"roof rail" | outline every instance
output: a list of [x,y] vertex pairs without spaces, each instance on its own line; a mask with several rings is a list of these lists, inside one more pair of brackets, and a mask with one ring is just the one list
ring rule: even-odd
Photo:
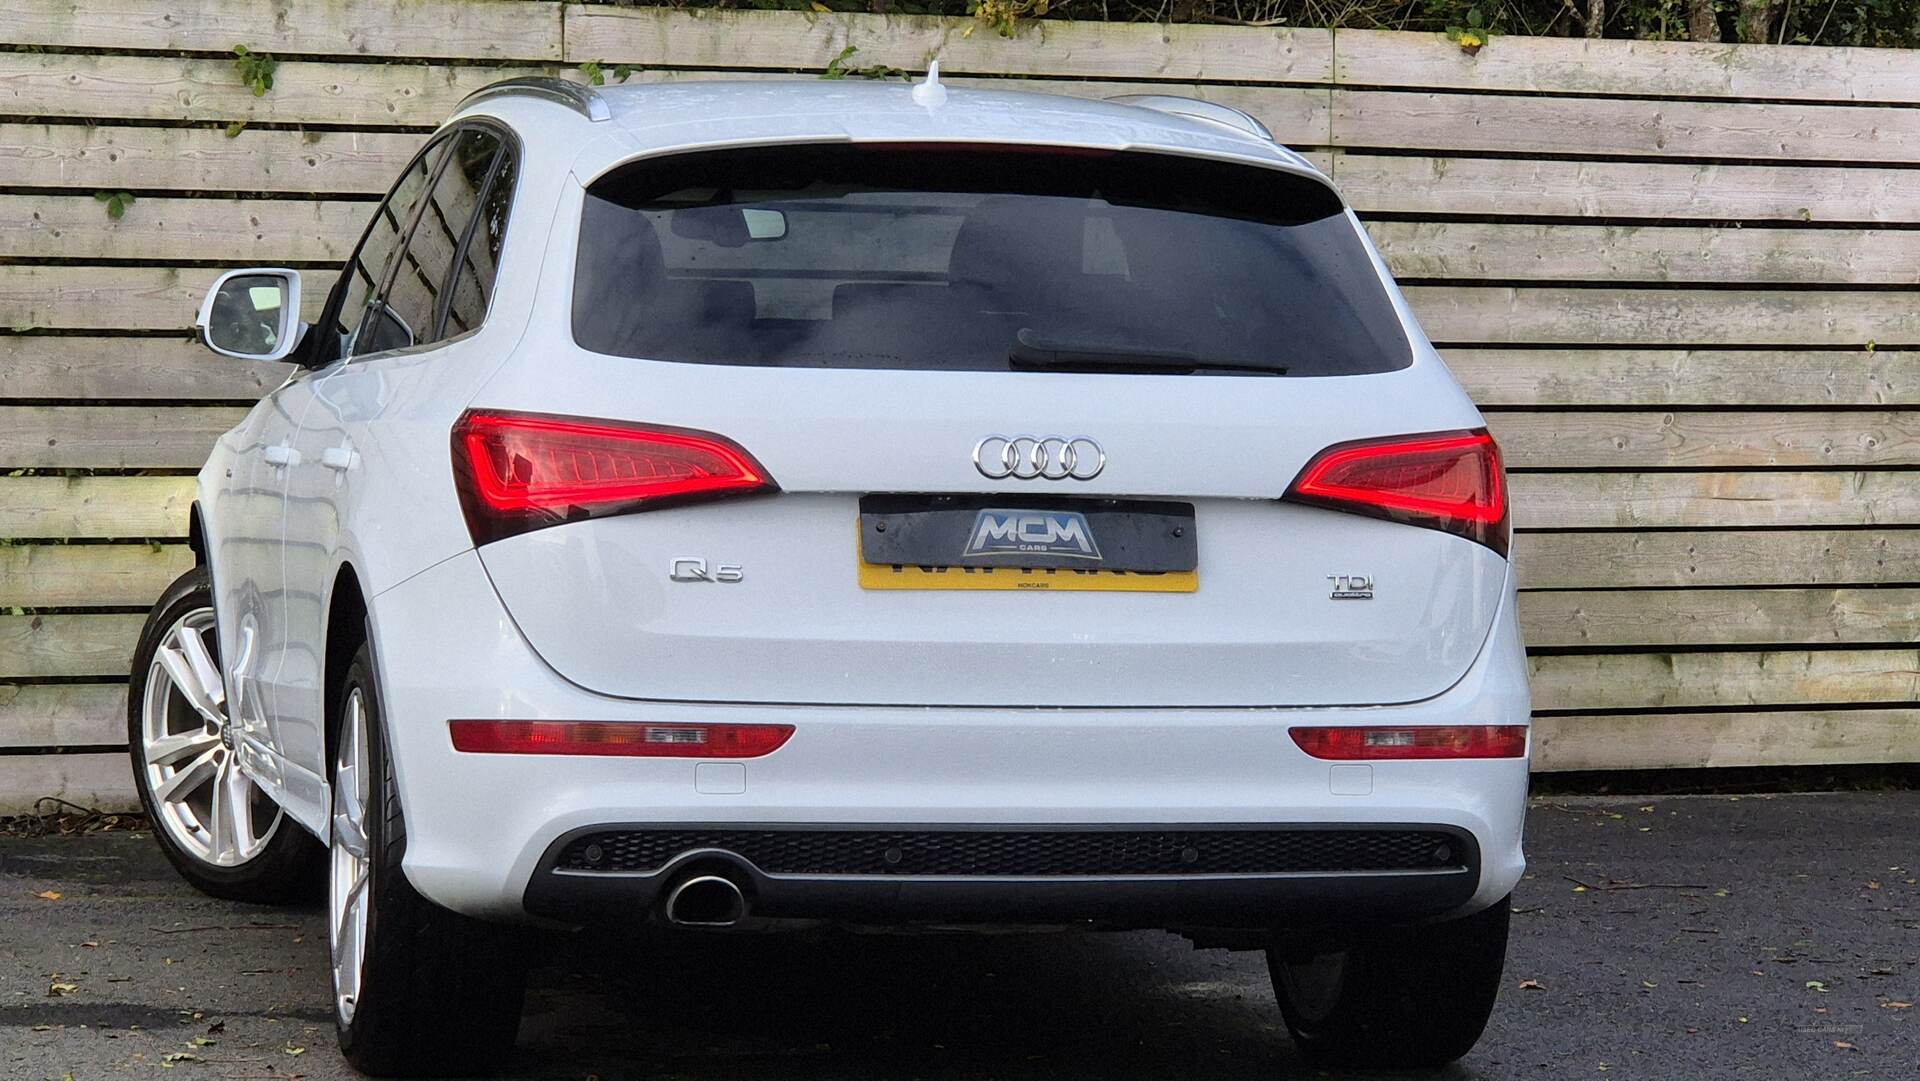
[[507,79],[484,86],[463,98],[455,110],[485,99],[506,96],[529,96],[559,103],[570,108],[593,123],[611,119],[611,111],[603,97],[592,88],[579,83],[552,77],[533,76]]
[[1208,122],[1227,127],[1269,142],[1273,141],[1273,137],[1265,125],[1244,111],[1228,106],[1199,99],[1172,95],[1148,94],[1130,94],[1112,97],[1107,100]]

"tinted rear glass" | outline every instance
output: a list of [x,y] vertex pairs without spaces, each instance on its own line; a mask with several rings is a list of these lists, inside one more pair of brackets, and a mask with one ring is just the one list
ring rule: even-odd
[[1145,153],[1088,153],[1005,148],[902,148],[841,146],[762,148],[684,155],[635,163],[595,182],[586,194],[572,321],[577,343],[593,351],[659,360],[761,366],[973,370],[1027,369],[1322,375],[1367,374],[1406,367],[1412,358],[1389,299],[1336,196],[1315,181],[1268,169]]

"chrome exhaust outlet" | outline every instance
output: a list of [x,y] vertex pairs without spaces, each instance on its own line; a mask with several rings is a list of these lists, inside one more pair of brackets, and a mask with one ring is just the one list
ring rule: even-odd
[[733,880],[722,876],[709,874],[689,877],[672,888],[664,901],[664,912],[668,920],[675,925],[701,927],[728,927],[739,923],[746,916],[747,904],[743,892]]

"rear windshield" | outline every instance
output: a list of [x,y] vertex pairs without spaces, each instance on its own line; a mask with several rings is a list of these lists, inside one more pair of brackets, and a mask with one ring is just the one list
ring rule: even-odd
[[1412,356],[1387,295],[1336,196],[1317,182],[1275,170],[1148,153],[833,145],[729,150],[648,160],[612,172],[587,191],[575,283],[572,329],[580,346],[602,353],[690,363],[833,368],[1090,371],[1316,376],[1373,373],[1407,367]]

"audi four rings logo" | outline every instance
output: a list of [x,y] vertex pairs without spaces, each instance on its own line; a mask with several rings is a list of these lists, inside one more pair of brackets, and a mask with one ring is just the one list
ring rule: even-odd
[[973,450],[973,461],[979,472],[990,479],[1066,479],[1089,480],[1101,473],[1106,461],[1105,452],[1097,442],[1085,436],[1068,438],[1053,436],[1046,437],[990,435],[979,442]]

